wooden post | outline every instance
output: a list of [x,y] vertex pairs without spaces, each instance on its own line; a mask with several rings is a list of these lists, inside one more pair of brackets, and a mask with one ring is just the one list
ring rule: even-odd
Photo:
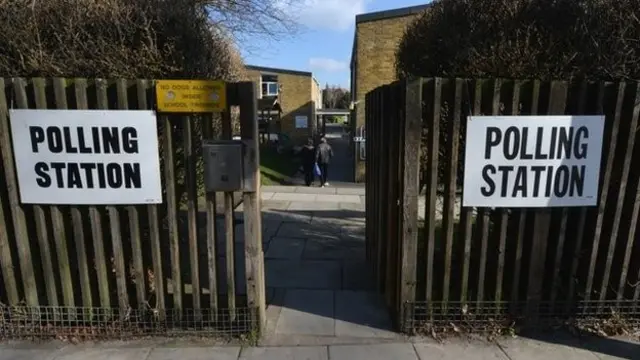
[[421,132],[422,128],[422,90],[423,82],[420,78],[406,82],[405,97],[404,128],[402,129],[404,142],[401,155],[402,159],[402,169],[403,187],[402,200],[401,258],[401,281],[399,302],[402,307],[400,314],[402,323],[406,324],[414,315],[408,311],[407,304],[415,303],[416,295],[418,237],[418,202],[419,190]]
[[246,186],[255,191],[245,191],[243,195],[245,247],[245,261],[248,303],[249,307],[257,311],[254,320],[259,331],[261,332],[266,322],[266,300],[265,291],[264,258],[262,246],[262,229],[261,220],[259,154],[258,139],[258,131],[256,118],[257,106],[255,83],[250,82],[238,83],[238,100],[240,107],[241,135],[246,147],[244,162],[245,178]]

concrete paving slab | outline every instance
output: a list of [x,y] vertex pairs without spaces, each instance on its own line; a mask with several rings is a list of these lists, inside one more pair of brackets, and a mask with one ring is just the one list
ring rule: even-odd
[[344,290],[365,291],[371,291],[375,290],[375,283],[373,274],[366,260],[359,260],[355,261],[347,261],[343,263],[342,280],[342,287]]
[[365,244],[360,241],[350,241],[328,235],[330,236],[314,237],[308,239],[302,255],[302,259],[331,260],[341,260],[345,259],[354,260],[364,260],[366,255],[365,250]]
[[266,200],[270,200],[272,198],[275,193],[273,192],[263,192],[265,191],[261,192],[261,198],[263,201]]
[[306,240],[302,239],[279,237],[275,237],[271,240],[268,251],[266,253],[266,258],[275,259],[285,259],[296,260],[301,258],[305,245],[305,241]]
[[312,187],[299,187],[296,189],[296,193],[315,194],[330,194],[334,195],[337,194],[336,188],[328,187],[310,186]]
[[293,193],[297,190],[295,186],[262,186],[261,189],[263,192],[284,193]]
[[351,211],[356,212],[362,216],[363,218],[365,215],[365,204],[362,202],[355,203],[345,202],[341,202],[340,201],[339,206],[341,210],[347,210]]
[[56,360],[84,360],[88,359],[97,360],[137,360],[146,359],[152,349],[148,348],[110,348],[98,347],[92,348],[84,347],[80,350],[71,348],[62,352],[55,357]]
[[360,198],[358,195],[318,195],[315,201],[320,202],[344,203],[354,203],[359,204],[361,203]]
[[268,287],[281,288],[322,289],[340,289],[341,285],[341,268],[339,263],[335,261],[315,261],[285,260],[265,259],[266,273],[266,284]]
[[[339,203],[326,202],[310,201],[305,201],[301,199],[298,201],[291,201],[291,202],[287,210],[292,211],[311,211],[315,212],[320,211],[335,211],[339,210]],[[319,196],[325,196],[324,194]]]
[[582,339],[581,343],[584,348],[593,352],[599,359],[606,360],[612,360],[625,359],[640,360],[640,339],[634,340],[627,338],[609,338],[589,337]]
[[283,223],[278,230],[276,236],[280,237],[299,238],[304,238],[317,237],[327,235],[333,233],[337,237],[340,232],[340,228],[332,228],[324,224],[318,224],[313,222],[309,224],[297,223]]
[[275,193],[273,197],[272,196],[272,200],[287,201],[299,201],[314,202],[316,198],[317,195],[313,194],[290,193]]
[[292,223],[310,223],[313,214],[309,211],[303,211],[281,210],[272,209],[265,211],[263,208],[262,215],[262,221],[276,221]]
[[340,195],[360,195],[364,196],[365,194],[365,189],[366,188],[363,187],[359,188],[337,188],[337,194]]
[[240,347],[190,347],[188,348],[159,348],[153,349],[146,360],[174,360],[178,359],[191,360],[237,360],[241,349]]
[[419,360],[413,347],[411,344],[402,344],[397,343],[393,344],[359,345],[337,346],[329,346],[329,358],[332,360],[391,360]]
[[241,353],[239,360],[328,360],[328,348],[320,345],[315,347],[262,347],[258,348],[254,347],[248,348],[244,348]]
[[366,238],[366,225],[363,224],[359,225],[347,225],[341,227],[341,237],[346,240],[351,241],[356,241],[365,242]]
[[341,291],[336,291],[335,296],[335,304],[336,336],[392,338],[398,336],[393,332],[391,319],[385,305],[384,299],[378,294],[371,292]]
[[14,349],[4,346],[0,346],[0,360],[50,360],[55,358],[56,354],[53,350],[35,349]]
[[333,291],[327,290],[287,290],[282,308],[276,329],[277,334],[313,335],[322,336],[331,336],[335,335],[334,307],[334,296]]
[[290,202],[288,201],[278,200],[268,199],[270,200],[265,200],[261,202],[261,207],[262,211],[269,210],[286,210],[289,206]]
[[513,360],[547,360],[552,359],[575,360],[597,360],[598,358],[594,353],[571,345],[557,344],[524,338],[520,338],[514,339],[504,339],[499,341],[500,345],[509,358]]
[[356,216],[350,216],[353,214],[351,212],[343,210],[332,210],[330,211],[314,211],[312,220],[310,224],[319,224],[322,226],[328,225],[334,227],[340,228],[344,226],[352,226],[359,225],[363,224],[364,219]]
[[413,344],[420,360],[460,360],[464,359],[485,360],[510,360],[497,345],[486,342],[457,339],[445,343],[427,342]]

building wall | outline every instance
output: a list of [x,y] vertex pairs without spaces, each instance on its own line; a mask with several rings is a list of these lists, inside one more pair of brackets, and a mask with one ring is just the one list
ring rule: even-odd
[[[247,69],[249,81],[254,81],[257,85],[260,96],[261,94],[261,74],[274,74],[278,76],[278,82],[281,87],[280,93],[278,97],[282,109],[281,126],[282,132],[286,134],[296,143],[300,143],[306,140],[309,136],[311,131],[310,127],[315,116],[315,111],[312,92],[313,77],[309,75],[300,75],[288,73],[283,73],[275,71],[263,71],[252,69]],[[295,124],[295,116],[306,116],[308,120],[308,127],[304,129],[296,129]]]
[[[354,110],[355,128],[365,125],[365,97],[368,92],[378,87],[397,80],[395,66],[396,50],[408,24],[416,18],[418,14],[409,15],[359,23],[356,27],[355,49],[352,70],[352,86],[355,91],[354,99],[357,103]],[[356,182],[364,181],[365,163],[356,158]]]

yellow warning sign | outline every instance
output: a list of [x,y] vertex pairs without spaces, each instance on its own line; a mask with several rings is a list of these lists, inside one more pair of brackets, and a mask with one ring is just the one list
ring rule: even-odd
[[156,91],[157,109],[159,112],[182,113],[196,113],[221,112],[226,109],[226,87],[224,81],[194,80],[158,80],[156,83]]

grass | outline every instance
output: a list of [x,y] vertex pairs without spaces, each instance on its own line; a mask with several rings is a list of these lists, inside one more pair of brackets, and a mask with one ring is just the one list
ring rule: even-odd
[[267,147],[262,147],[260,150],[260,160],[261,182],[262,185],[281,185],[288,184],[291,178],[299,168],[300,164],[298,159],[291,154],[279,154],[275,148]]

